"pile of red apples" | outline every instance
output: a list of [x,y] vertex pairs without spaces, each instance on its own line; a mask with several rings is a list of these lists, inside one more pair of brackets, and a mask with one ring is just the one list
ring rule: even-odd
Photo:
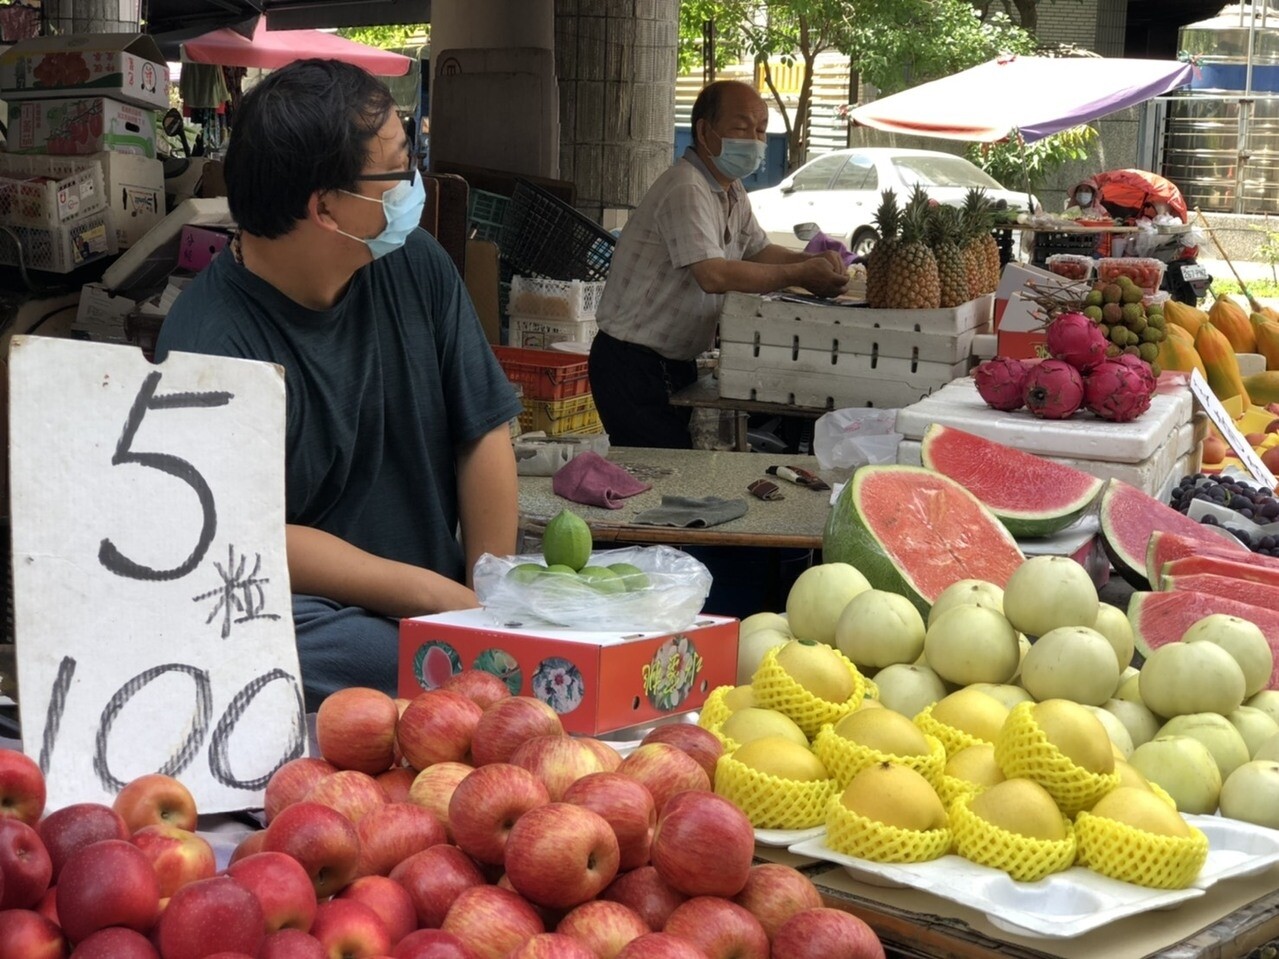
[[488,673],[464,670],[443,687],[403,701],[363,687],[343,690],[325,699],[316,718],[320,758],[298,758],[279,767],[265,788],[264,828],[248,833],[220,873],[210,844],[197,833],[197,804],[179,780],[156,773],[126,784],[111,806],[87,802],[45,813],[45,784],[37,765],[20,752],[0,749],[0,959],[770,959],[884,959],[882,946],[869,926],[844,911],[824,907],[810,879],[789,866],[753,863],[756,836],[744,813],[712,790],[721,744],[711,733],[685,722],[658,726],[626,757],[601,740],[567,735],[556,712],[536,699],[511,696],[502,681]]

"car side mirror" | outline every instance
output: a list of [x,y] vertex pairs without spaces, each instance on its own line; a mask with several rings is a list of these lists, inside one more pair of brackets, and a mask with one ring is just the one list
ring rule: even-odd
[[806,222],[793,225],[793,231],[797,238],[806,242],[811,240],[820,232],[820,228],[818,224],[814,222]]
[[794,180],[788,177],[779,184],[779,189],[782,194],[789,194],[795,191]]

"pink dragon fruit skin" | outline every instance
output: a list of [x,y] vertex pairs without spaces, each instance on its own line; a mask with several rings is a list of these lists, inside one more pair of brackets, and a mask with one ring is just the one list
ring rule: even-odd
[[1025,404],[1035,416],[1051,419],[1065,419],[1074,414],[1083,404],[1084,384],[1080,371],[1066,361],[1051,359],[1036,364],[1029,373],[1026,381]]
[[1019,359],[998,356],[979,365],[973,373],[977,389],[981,397],[989,406],[1002,411],[1014,411],[1024,406],[1025,382],[1031,366]]
[[1122,352],[1119,356],[1113,358],[1110,362],[1118,362],[1137,373],[1149,394],[1153,394],[1157,387],[1157,379],[1154,375],[1149,364],[1138,356]]
[[1150,407],[1152,397],[1145,380],[1153,379],[1147,366],[1144,380],[1141,371],[1116,359],[1106,361],[1088,373],[1084,380],[1084,404],[1089,410],[1102,419],[1117,422],[1128,422],[1141,415]]
[[1068,363],[1082,372],[1087,372],[1106,358],[1106,350],[1109,343],[1097,324],[1081,313],[1065,313],[1056,317],[1048,324],[1046,332],[1047,349],[1054,358]]

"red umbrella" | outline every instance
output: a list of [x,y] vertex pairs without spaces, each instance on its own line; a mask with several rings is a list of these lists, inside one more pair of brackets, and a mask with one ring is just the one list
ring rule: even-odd
[[359,66],[372,74],[382,76],[403,76],[409,71],[411,59],[402,55],[361,44],[333,34],[315,30],[290,30],[268,31],[265,17],[259,17],[252,40],[229,28],[219,29],[186,42],[182,46],[184,59],[190,62],[233,67],[276,69],[297,60],[312,58],[335,59]]

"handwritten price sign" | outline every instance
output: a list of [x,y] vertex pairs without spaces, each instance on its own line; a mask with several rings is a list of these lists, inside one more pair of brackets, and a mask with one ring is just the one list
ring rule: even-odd
[[258,807],[266,781],[279,764],[304,753],[305,717],[292,624],[284,538],[284,382],[281,370],[267,363],[179,354],[154,367],[135,348],[17,336],[11,351],[11,465],[15,635],[23,748],[45,771],[51,809],[83,801],[109,802],[128,780],[153,771],[178,777],[191,789],[202,812]]

